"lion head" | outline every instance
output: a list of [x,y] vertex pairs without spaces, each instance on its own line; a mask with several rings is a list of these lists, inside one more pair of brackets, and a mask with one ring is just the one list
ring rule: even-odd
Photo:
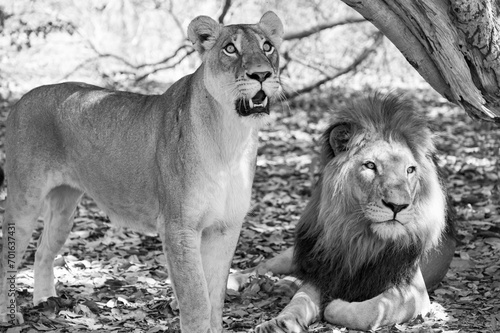
[[446,211],[446,201],[434,159],[435,149],[426,120],[414,110],[408,102],[397,96],[376,94],[352,104],[348,107],[335,113],[333,122],[323,136],[322,175],[310,204],[311,208],[305,210],[313,213],[303,215],[297,228],[295,254],[299,276],[317,285],[329,299],[340,298],[349,301],[364,300],[379,294],[391,286],[407,282],[416,271],[419,259],[429,250],[438,244],[445,225]]
[[279,58],[278,49],[282,41],[283,25],[277,15],[272,12],[267,12],[262,17],[259,23],[254,25],[242,24],[223,26],[207,16],[199,16],[192,21],[188,28],[188,37],[202,57],[205,84],[209,92],[216,100],[226,102],[241,116],[261,117],[269,114],[269,100],[276,97],[280,94],[279,67]]

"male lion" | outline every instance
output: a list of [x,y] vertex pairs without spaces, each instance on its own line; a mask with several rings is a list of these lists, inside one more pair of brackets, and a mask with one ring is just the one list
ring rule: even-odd
[[[323,136],[322,155],[322,175],[308,205],[297,226],[293,260],[284,254],[281,269],[293,266],[295,273],[304,283],[288,305],[277,317],[257,327],[256,332],[302,332],[312,323],[322,317],[331,323],[357,329],[367,330],[406,321],[429,310],[430,303],[420,268],[420,259],[437,246],[446,227],[446,200],[434,159],[435,149],[430,131],[424,118],[418,115],[406,101],[392,94],[386,95],[375,94],[335,113],[333,123]],[[449,231],[446,238],[447,248],[455,248]]]
[[8,183],[8,194],[3,226],[3,244],[0,309],[2,321],[23,321],[16,309],[13,281],[41,208],[46,205],[43,234],[35,257],[34,272],[35,276],[34,303],[39,303],[56,294],[54,286],[53,260],[71,230],[73,212],[83,193],[90,195],[116,224],[146,231],[158,230],[167,258],[168,270],[180,308],[181,330],[187,333],[221,332],[226,279],[244,217],[249,207],[258,140],[257,131],[269,113],[269,102],[280,94],[278,47],[282,41],[283,25],[274,12],[266,12],[258,24],[223,26],[207,16],[196,17],[188,26],[188,37],[204,61],[195,72],[180,79],[162,95],[152,96],[109,90],[81,83],[68,83],[39,87],[28,93],[16,104],[7,121],[6,146],[6,172]]

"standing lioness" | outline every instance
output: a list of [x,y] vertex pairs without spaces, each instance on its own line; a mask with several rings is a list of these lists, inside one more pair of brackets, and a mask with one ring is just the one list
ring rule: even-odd
[[258,24],[223,26],[208,17],[200,16],[191,22],[188,29],[189,39],[202,57],[203,63],[193,74],[183,77],[162,95],[150,96],[114,91],[80,83],[69,83],[40,87],[28,93],[16,104],[7,121],[6,143],[8,192],[3,227],[2,281],[0,307],[1,321],[23,321],[16,309],[12,281],[26,248],[42,206],[46,206],[45,225],[35,258],[34,304],[39,303],[56,294],[54,286],[53,261],[72,228],[72,216],[83,193],[90,195],[116,224],[148,231],[157,230],[163,242],[169,272],[180,307],[182,331],[188,333],[222,332],[222,311],[227,275],[244,216],[248,210],[256,156],[258,128],[269,113],[269,101],[279,94],[278,51],[283,32],[282,21],[272,12],[266,12]]

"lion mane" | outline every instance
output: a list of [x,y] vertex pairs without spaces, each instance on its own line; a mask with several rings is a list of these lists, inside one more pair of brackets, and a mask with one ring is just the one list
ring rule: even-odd
[[[409,283],[418,268],[419,261],[426,252],[438,244],[446,224],[446,197],[439,177],[435,160],[435,149],[427,120],[416,112],[409,101],[395,94],[384,95],[377,93],[353,103],[335,113],[333,122],[323,135],[321,167],[321,175],[310,201],[297,226],[294,257],[297,277],[317,287],[321,293],[323,306],[336,298],[350,302],[370,299],[392,287]],[[408,147],[419,170],[412,201],[415,215],[414,222],[405,227],[405,234],[394,237],[382,237],[369,227],[370,222],[363,212],[363,203],[358,199],[360,188],[356,187],[353,175],[355,157],[377,140],[383,140],[391,145],[395,143]],[[332,141],[332,131],[335,135]]]

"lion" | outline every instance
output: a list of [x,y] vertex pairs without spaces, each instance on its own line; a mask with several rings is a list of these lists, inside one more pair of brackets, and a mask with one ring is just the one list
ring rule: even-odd
[[[332,124],[323,135],[321,169],[321,176],[312,197],[298,223],[294,247],[271,261],[266,267],[284,271],[291,268],[303,284],[290,302],[277,317],[258,326],[256,333],[283,332],[303,332],[310,324],[322,318],[333,324],[360,330],[372,330],[382,326],[404,322],[429,311],[430,303],[420,265],[443,264],[446,271],[454,249],[453,228],[447,216],[446,195],[437,170],[433,137],[426,120],[413,109],[410,102],[395,94],[377,94],[353,102],[350,106],[335,113]],[[430,261],[425,260],[426,254],[439,246],[445,251]],[[446,234],[444,243],[440,245],[442,234]]]
[[222,312],[227,276],[244,218],[249,207],[258,143],[258,131],[269,116],[271,103],[281,97],[278,49],[282,40],[284,25],[274,12],[266,12],[257,24],[222,25],[207,16],[198,16],[188,26],[188,37],[203,60],[195,72],[180,79],[163,94],[150,96],[106,89],[82,83],[64,83],[36,88],[20,99],[8,117],[6,139],[6,173],[8,188],[3,226],[0,309],[2,321],[22,322],[22,316],[17,310],[15,300],[15,275],[41,210],[45,206],[44,230],[35,256],[34,273],[35,283],[33,300],[36,305],[57,294],[54,287],[53,260],[70,232],[76,205],[84,193],[92,197],[113,222],[119,225],[149,232],[155,230],[159,233],[167,259],[167,267],[180,310],[180,326],[184,333],[222,332]]

